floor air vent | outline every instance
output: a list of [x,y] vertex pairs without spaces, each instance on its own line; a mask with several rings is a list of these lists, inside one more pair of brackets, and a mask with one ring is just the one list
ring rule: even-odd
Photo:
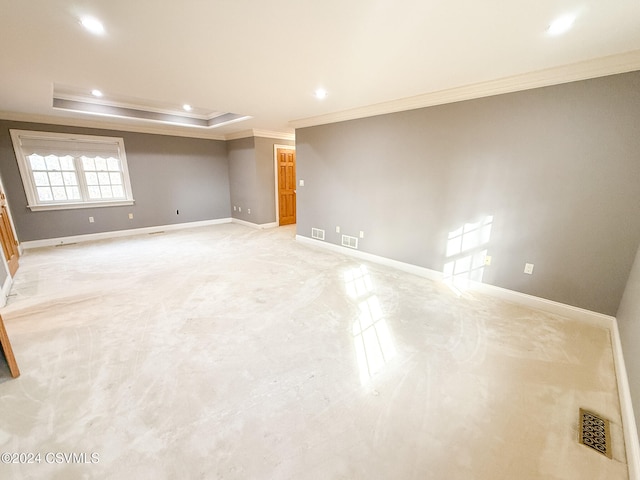
[[346,235],[342,235],[342,246],[343,246],[356,249],[358,248],[358,239],[359,238]]
[[312,238],[322,240],[326,239],[325,238],[325,231],[321,229],[316,228],[312,228]]
[[609,421],[600,417],[593,413],[580,408],[580,427],[579,442],[584,445],[589,447],[606,456],[612,459],[610,440],[610,428]]

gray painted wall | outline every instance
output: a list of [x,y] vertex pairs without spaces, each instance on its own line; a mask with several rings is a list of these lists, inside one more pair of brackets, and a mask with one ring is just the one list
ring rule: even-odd
[[[276,222],[275,197],[274,144],[294,146],[294,141],[281,140],[261,137],[253,137],[229,141],[227,146],[229,159],[230,185],[232,205],[242,209],[242,213],[238,210],[232,212],[233,217],[260,225]],[[247,213],[249,208],[252,214]]]
[[[229,177],[231,208],[232,217],[254,223],[258,223],[255,212],[256,206],[256,201],[254,193],[257,181],[256,177],[255,154],[255,142],[254,137],[237,139],[227,142],[227,151],[229,163]],[[247,212],[251,210],[251,215]]]
[[[0,169],[20,242],[85,234],[226,218],[230,217],[228,161],[225,142],[221,141],[49,125],[0,120]],[[124,141],[135,205],[128,206],[33,212],[27,208],[27,201],[9,133],[9,128],[123,137]],[[95,223],[88,223],[88,216],[94,216]],[[128,213],[134,213],[133,221],[128,219]]]
[[[360,250],[439,271],[458,256],[447,257],[449,234],[461,227],[492,215],[491,240],[469,251],[486,250],[492,257],[492,265],[481,269],[486,283],[610,315],[617,311],[640,240],[640,72],[625,74],[375,117],[296,130],[297,176],[307,183],[298,189],[298,234],[310,237],[312,227],[326,229],[326,241],[340,243],[334,227],[340,226],[343,233],[356,236],[364,230]],[[533,275],[523,274],[525,262],[536,264]]]
[[628,280],[617,315],[618,324],[619,328],[631,393],[637,427],[640,427],[640,249],[639,249]]
[[275,190],[276,186],[275,181],[274,145],[281,145],[294,146],[295,142],[291,141],[260,137],[255,137],[256,159],[256,167],[258,184],[257,189],[260,200],[261,215],[265,220],[261,223],[276,222],[276,217]]

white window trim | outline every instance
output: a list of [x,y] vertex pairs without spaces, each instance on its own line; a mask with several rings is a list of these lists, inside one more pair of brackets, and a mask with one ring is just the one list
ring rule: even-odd
[[[136,202],[133,198],[123,138],[88,135],[9,129],[28,203],[27,207],[33,211],[59,210],[132,205]],[[30,138],[63,140],[96,143],[116,143],[118,147],[126,199],[119,200],[85,201],[64,203],[60,202],[54,203],[39,203],[31,169],[25,156],[21,144],[21,138]]]

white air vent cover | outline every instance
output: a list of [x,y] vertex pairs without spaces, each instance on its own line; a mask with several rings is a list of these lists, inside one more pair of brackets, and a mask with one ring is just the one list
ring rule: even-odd
[[358,239],[359,238],[346,235],[342,235],[342,246],[348,247],[350,248],[357,249],[358,247]]
[[325,238],[325,231],[321,229],[316,228],[312,228],[312,238],[322,240],[326,239]]

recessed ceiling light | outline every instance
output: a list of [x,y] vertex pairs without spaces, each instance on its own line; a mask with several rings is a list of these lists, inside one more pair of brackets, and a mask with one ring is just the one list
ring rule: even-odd
[[80,19],[80,22],[84,28],[88,30],[91,34],[100,35],[104,34],[105,30],[103,25],[100,21],[93,17],[85,16]]
[[183,107],[184,110],[188,112],[192,110],[192,107],[188,104],[184,104]]
[[318,99],[322,99],[326,98],[327,94],[327,91],[321,87],[314,92],[315,97]]
[[93,89],[91,92],[92,95],[96,97],[102,97],[103,95],[103,94],[100,90],[96,89]]
[[555,20],[551,23],[547,29],[548,34],[554,36],[562,34],[566,32],[573,26],[576,16],[572,14],[568,14],[560,17]]

